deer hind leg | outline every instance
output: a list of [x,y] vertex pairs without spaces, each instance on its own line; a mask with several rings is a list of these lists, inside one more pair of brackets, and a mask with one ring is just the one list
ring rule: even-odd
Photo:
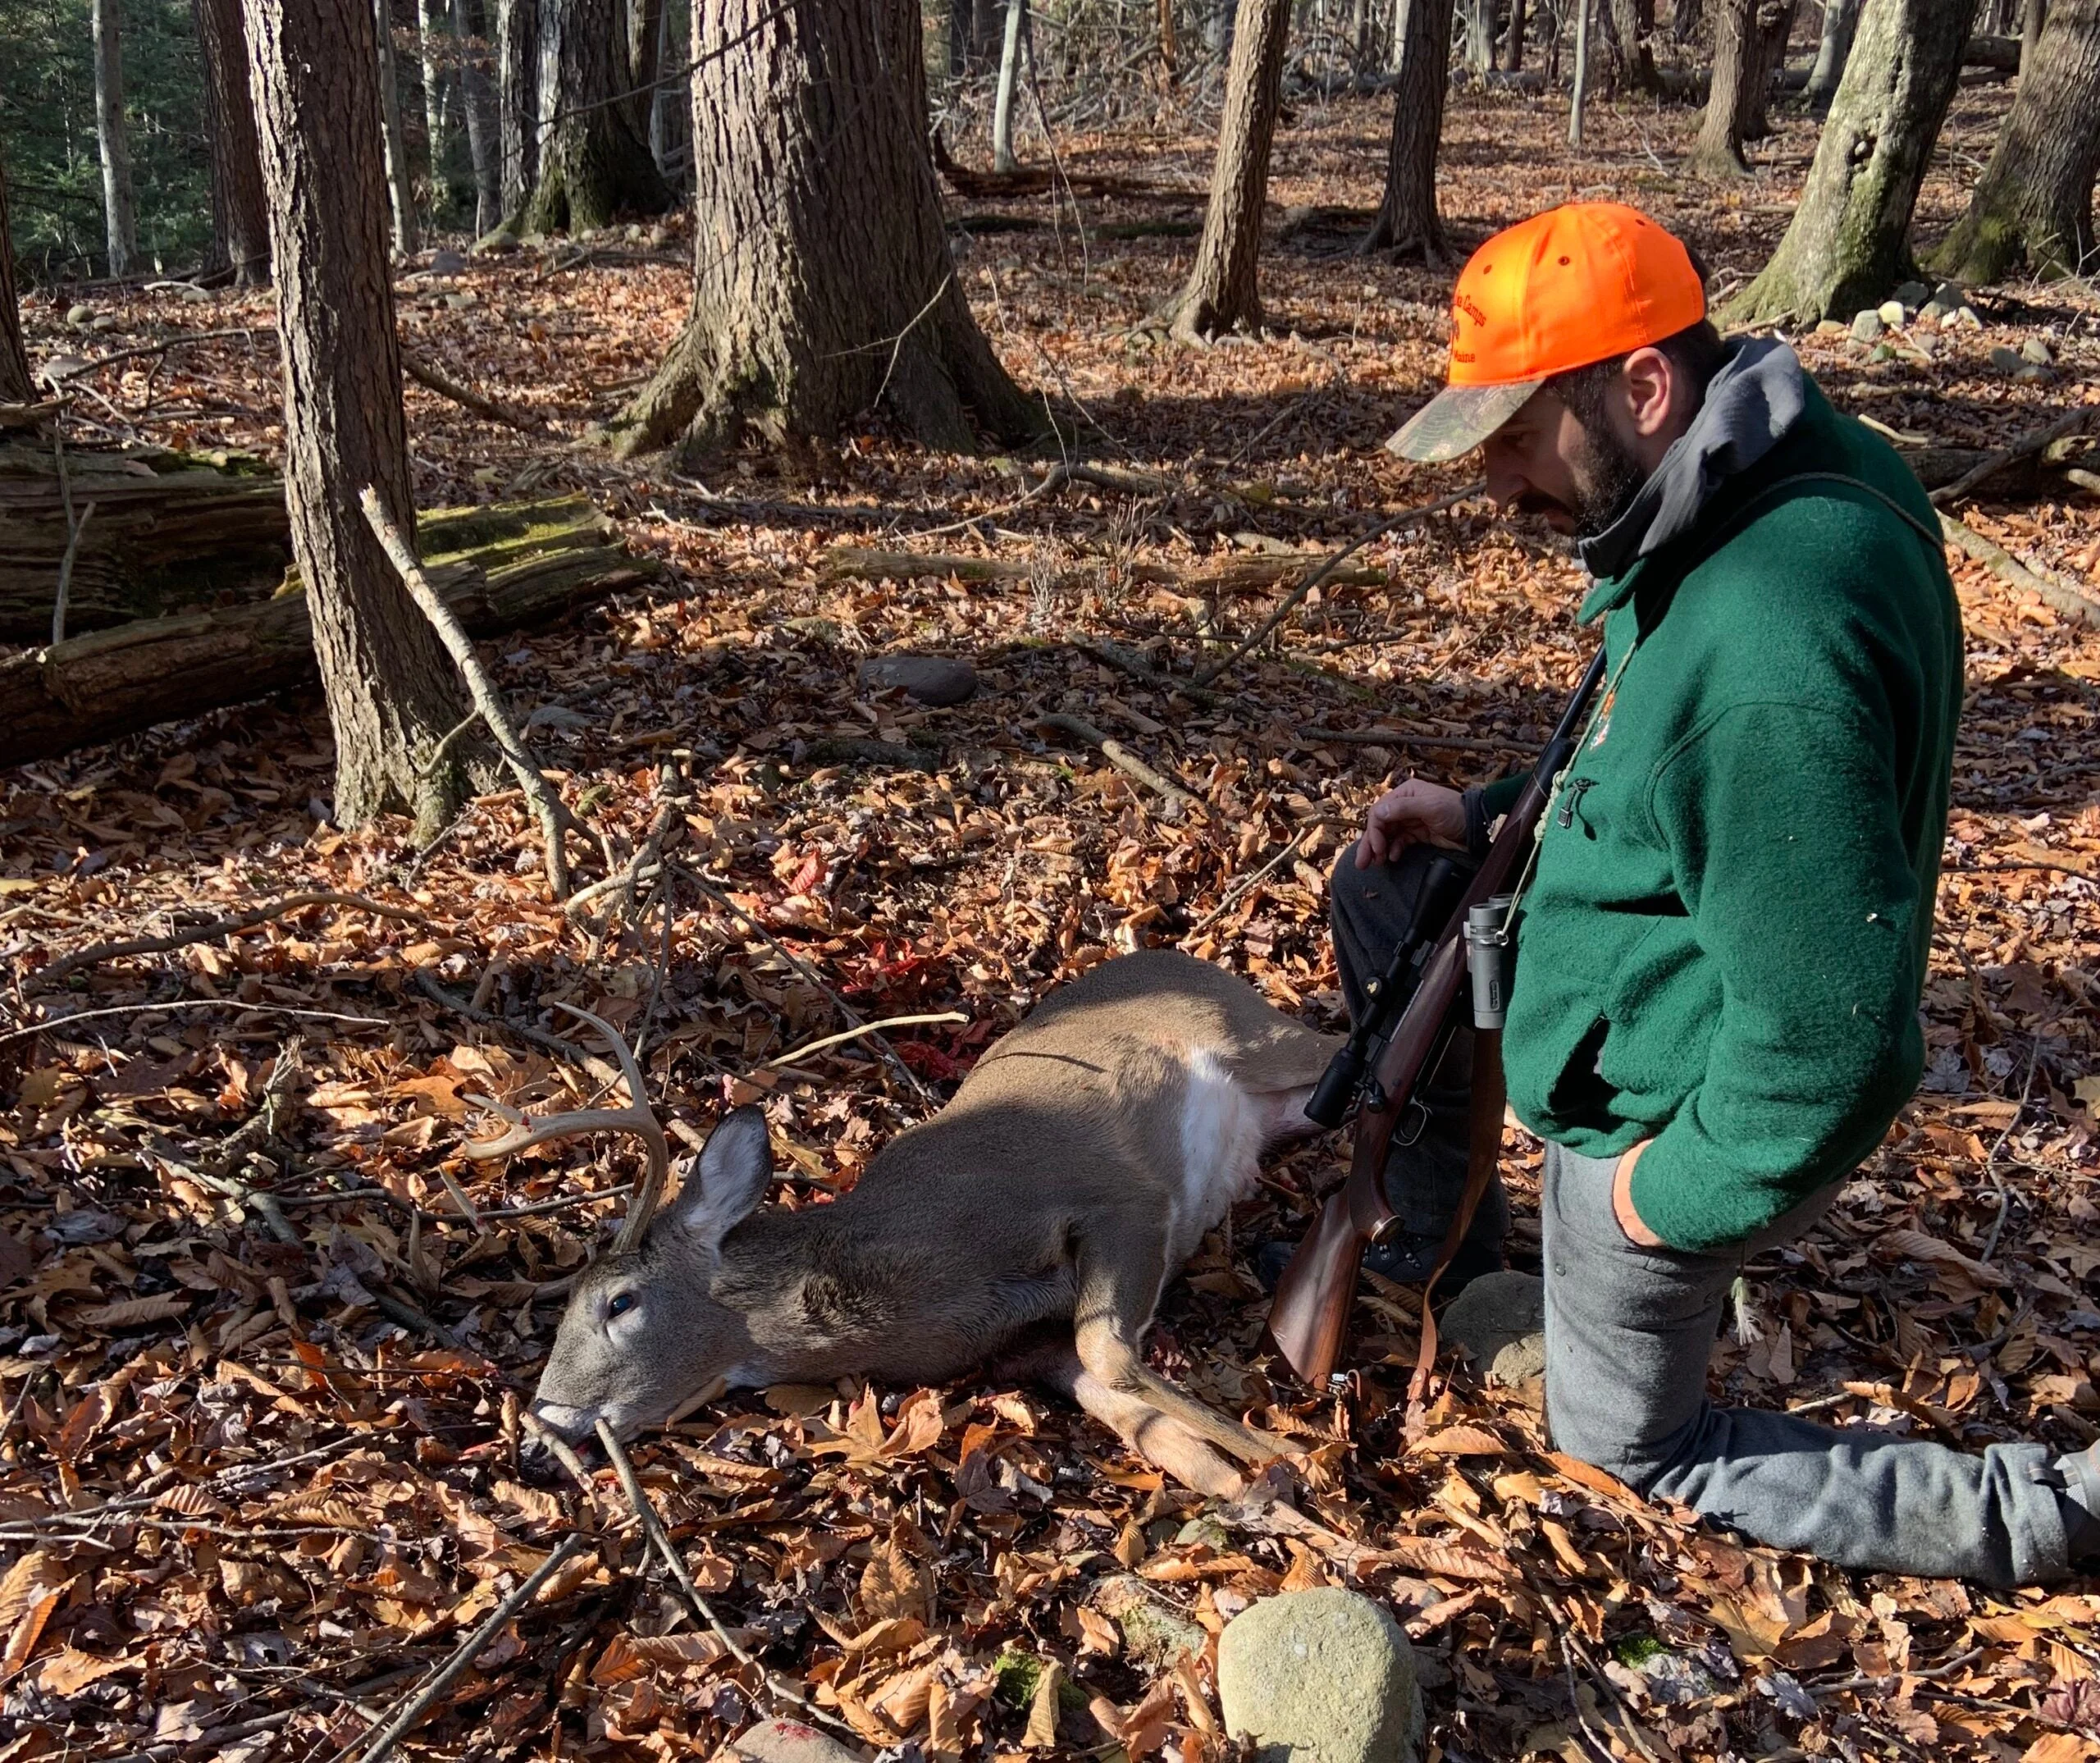
[[[1074,1319],[1075,1347],[1083,1372],[1120,1402],[1136,1402],[1219,1450],[1249,1464],[1262,1464],[1285,1454],[1285,1446],[1223,1415],[1154,1372],[1144,1363],[1138,1345],[1153,1313],[1164,1277],[1165,1247],[1160,1237],[1125,1232],[1113,1243],[1082,1240],[1078,1254],[1078,1295]],[[1084,1396],[1075,1395],[1090,1412],[1097,1412]]]

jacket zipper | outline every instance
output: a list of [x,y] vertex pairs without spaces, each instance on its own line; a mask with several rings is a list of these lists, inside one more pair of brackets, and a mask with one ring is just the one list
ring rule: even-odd
[[1594,787],[1597,779],[1581,778],[1570,780],[1566,794],[1557,816],[1557,824],[1563,829],[1573,828],[1575,815],[1582,796],[1587,790]]

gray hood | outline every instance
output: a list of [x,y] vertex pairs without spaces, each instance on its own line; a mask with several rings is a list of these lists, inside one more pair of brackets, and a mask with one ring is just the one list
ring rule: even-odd
[[1805,407],[1804,374],[1797,356],[1789,346],[1767,337],[1739,342],[1713,379],[1689,429],[1672,445],[1625,513],[1605,532],[1580,543],[1577,552],[1593,578],[1614,578],[1694,527],[1707,503],[1726,482],[1761,460],[1800,418]]

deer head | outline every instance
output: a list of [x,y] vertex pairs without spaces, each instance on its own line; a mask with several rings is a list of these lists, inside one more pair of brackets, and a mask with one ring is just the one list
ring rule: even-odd
[[563,1006],[599,1030],[619,1059],[631,1101],[626,1108],[580,1110],[540,1118],[515,1118],[509,1133],[465,1147],[470,1155],[486,1158],[595,1129],[633,1131],[646,1143],[649,1162],[612,1246],[578,1276],[531,1406],[541,1425],[570,1441],[588,1439],[601,1419],[623,1438],[719,1395],[751,1353],[743,1316],[711,1297],[725,1236],[765,1197],[773,1173],[766,1121],[757,1107],[742,1107],[722,1118],[669,1201],[661,1201],[669,1174],[667,1141],[647,1103],[641,1075],[630,1051],[608,1024],[587,1012]]

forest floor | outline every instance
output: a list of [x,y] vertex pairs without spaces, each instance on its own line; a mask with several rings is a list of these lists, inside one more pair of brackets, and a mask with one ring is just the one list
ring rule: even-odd
[[[655,816],[664,767],[692,755],[676,876],[635,915],[569,919],[548,902],[530,817],[514,791],[475,802],[436,847],[330,823],[330,736],[316,693],[153,732],[0,775],[0,1757],[320,1759],[345,1754],[567,1532],[591,1541],[507,1624],[405,1745],[423,1756],[705,1755],[749,1715],[756,1675],[727,1659],[657,1575],[610,1475],[530,1486],[517,1468],[519,1409],[552,1338],[535,1281],[575,1268],[619,1208],[632,1149],[600,1140],[466,1161],[490,1094],[517,1106],[577,1106],[596,1088],[545,1038],[571,1026],[556,1001],[619,1023],[643,1052],[660,1113],[704,1132],[726,1097],[764,1096],[787,1181],[780,1203],[822,1204],[1050,988],[1118,949],[1177,941],[1250,977],[1285,1009],[1338,1020],[1323,873],[1390,772],[1459,782],[1522,760],[1537,742],[1592,638],[1573,624],[1578,574],[1542,532],[1503,523],[1479,500],[1369,548],[1377,579],[1327,588],[1200,701],[1098,660],[1086,646],[1108,638],[1186,674],[1206,636],[1251,633],[1275,590],[1237,591],[1226,566],[1329,546],[1464,486],[1463,469],[1415,467],[1380,445],[1440,372],[1448,272],[1349,254],[1349,223],[1292,206],[1369,208],[1383,159],[1385,101],[1301,105],[1280,135],[1262,279],[1275,334],[1202,353],[1126,338],[1185,267],[1185,237],[1104,231],[1198,218],[1208,143],[1180,125],[1059,142],[1073,173],[1113,171],[1173,186],[1176,200],[956,203],[1029,229],[978,233],[959,258],[1002,356],[1089,459],[1166,480],[1157,495],[1073,484],[1021,504],[1014,461],[929,455],[874,427],[819,458],[720,461],[704,480],[609,462],[590,433],[675,334],[687,300],[677,262],[523,253],[400,284],[404,336],[459,377],[536,412],[550,432],[528,436],[408,388],[418,499],[427,507],[536,486],[589,490],[668,570],[654,585],[500,647],[503,683],[571,802],[638,843]],[[1421,1444],[1400,1435],[1417,1295],[1368,1290],[1356,1315],[1361,1377],[1345,1400],[1308,1400],[1262,1348],[1249,1250],[1340,1176],[1339,1141],[1312,1142],[1276,1168],[1170,1291],[1153,1359],[1305,1452],[1299,1508],[1325,1528],[1278,1533],[1171,1487],[1064,1404],[1031,1389],[789,1389],[733,1395],[636,1447],[643,1480],[724,1620],[872,1747],[930,1756],[1222,1754],[1206,1660],[1176,1677],[1157,1637],[1214,1631],[1278,1587],[1350,1583],[1390,1602],[1418,1649],[1432,1740],[1449,1756],[2021,1757],[2053,1763],[2093,1756],[2100,1733],[2100,1600],[2086,1585],[1996,1595],[1973,1585],[1848,1574],[1693,1523],[1545,1453],[1536,1387],[1459,1385]],[[2071,1447],[2100,1436],[2100,641],[1965,560],[1969,689],[1928,998],[1925,1088],[1825,1220],[1797,1249],[1760,1258],[1712,1368],[1715,1391],[1980,1446],[2006,1437]],[[1682,109],[1599,107],[1572,158],[1558,106],[1456,97],[1447,130],[1442,203],[1461,249],[1550,199],[1621,197],[1682,228],[1728,282],[1751,275],[1779,235],[1814,144],[1797,118],[1762,146],[1764,169],[1718,192],[1679,180],[1696,116]],[[1864,345],[1813,336],[1801,347],[1833,400],[1890,427],[1952,445],[1994,445],[2093,397],[2100,300],[2078,285],[1979,290],[1981,331],[1872,361]],[[273,452],[281,443],[267,298],[89,296],[116,328],[83,340],[62,322],[76,295],[38,294],[28,307],[31,355],[92,354],[173,333],[257,328],[109,368],[75,401],[84,439],[99,424],[166,444]],[[2100,500],[1967,505],[1965,516],[2013,552],[2089,582],[2100,572]],[[301,891],[359,895],[170,951],[38,976],[57,957],[112,937],[165,934]],[[1928,238],[1947,226],[1986,151],[2002,88],[1965,88],[1920,208]],[[961,655],[983,689],[956,708],[870,698],[855,683],[863,658],[894,650]],[[1010,579],[969,582],[944,565],[902,582],[842,576],[834,545],[989,556],[1027,566]],[[841,1024],[839,999],[869,1017],[953,1009],[967,1022],[897,1031],[908,1078],[865,1042],[760,1068]],[[1075,712],[1127,744],[1198,799],[1169,819],[1162,798],[1037,719]],[[1536,1265],[1538,1145],[1513,1127],[1518,1265]],[[2046,383],[1992,368],[1988,350],[2045,336],[2060,362]],[[929,769],[873,767],[827,740],[901,743]],[[1322,728],[1402,728],[1406,750],[1324,741]],[[1164,1609],[1113,1620],[1130,1573]]]

